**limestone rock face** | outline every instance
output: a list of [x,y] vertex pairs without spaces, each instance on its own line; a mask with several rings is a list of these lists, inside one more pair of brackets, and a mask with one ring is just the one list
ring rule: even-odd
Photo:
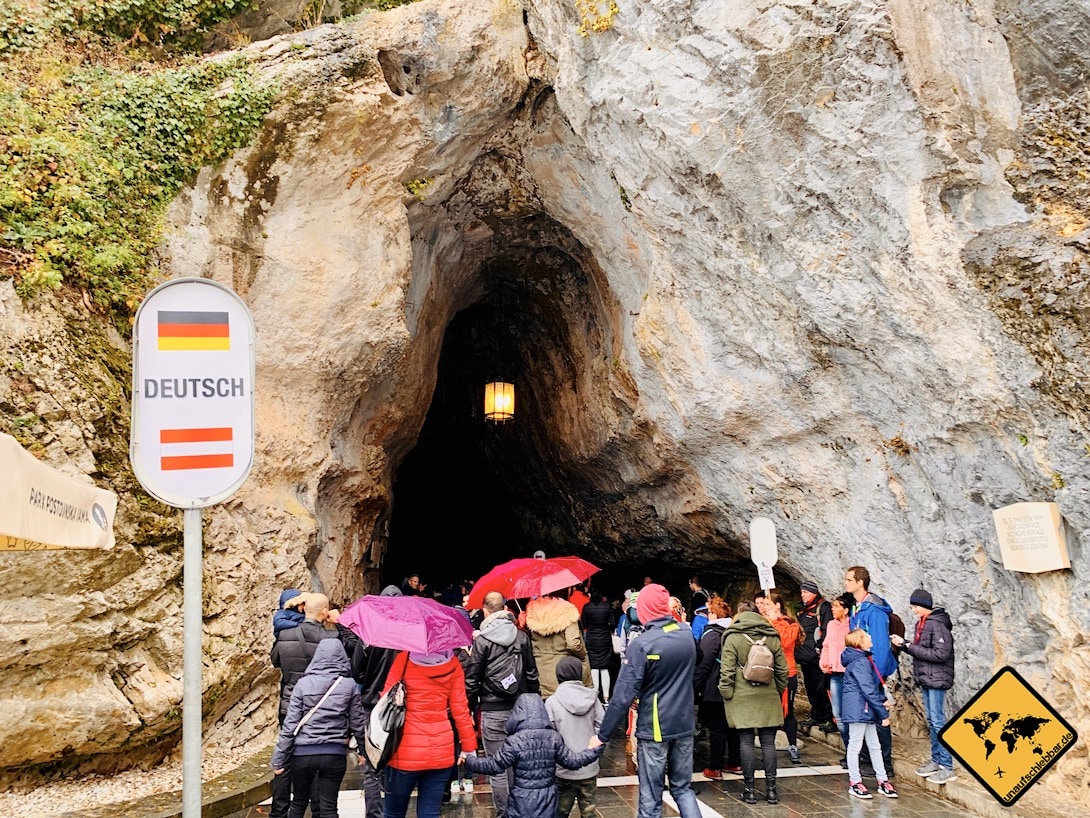
[[[696,570],[748,557],[748,521],[761,514],[777,522],[784,584],[810,577],[832,592],[850,564],[870,567],[876,589],[906,616],[910,590],[926,586],[953,617],[959,653],[951,709],[962,705],[1001,665],[1012,664],[1085,735],[1090,729],[1086,529],[1090,512],[1090,433],[1087,416],[1090,219],[1085,192],[1090,126],[1075,23],[1087,18],[1090,3],[995,2],[625,0],[611,17],[603,5],[555,0],[470,0],[455,5],[430,1],[257,44],[245,51],[281,89],[281,99],[255,144],[201,175],[174,203],[166,250],[171,275],[203,275],[232,286],[250,305],[258,325],[257,454],[253,476],[233,500],[207,514],[205,675],[216,739],[268,736],[275,717],[243,693],[276,680],[266,667],[269,608],[281,588],[307,583],[343,600],[376,587],[397,470],[418,439],[436,386],[445,334],[461,315],[517,302],[521,325],[506,321],[525,379],[528,423],[516,434],[541,460],[511,477],[523,524],[538,541],[581,550],[602,562],[679,563]],[[54,649],[97,656],[61,695],[93,697],[99,726],[28,744],[4,740],[0,765],[39,763],[66,750],[76,758],[166,736],[180,690],[179,537],[157,548],[121,546],[126,558],[102,577],[81,557],[52,557],[51,572],[68,590],[32,581],[30,561],[2,563],[10,595],[0,612],[18,650],[5,658],[6,697],[21,703],[53,677]],[[1072,570],[1038,576],[1003,569],[990,510],[1026,500],[1057,501],[1066,520]],[[1087,752],[1078,746],[1037,787],[1087,800]],[[64,311],[30,314],[8,298],[4,321],[59,333]],[[104,481],[74,435],[48,459]],[[46,599],[72,632],[45,638],[30,612]],[[67,388],[44,376],[27,388],[37,396]],[[27,367],[47,367],[42,354],[25,346]],[[54,724],[49,702],[37,705],[40,724]]]

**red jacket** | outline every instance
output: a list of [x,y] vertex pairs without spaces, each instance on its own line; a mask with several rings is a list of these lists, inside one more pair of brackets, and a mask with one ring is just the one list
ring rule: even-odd
[[801,626],[794,620],[784,615],[771,621],[772,626],[776,629],[780,636],[781,645],[787,662],[789,678],[797,675],[797,667],[794,655],[796,645],[804,638]]
[[420,665],[399,656],[391,668],[383,692],[391,687],[401,677],[400,672],[403,666],[406,691],[406,719],[400,740],[389,762],[390,766],[403,771],[435,770],[453,766],[455,762],[454,734],[448,712],[453,716],[463,751],[474,752],[477,748],[475,732],[467,701],[464,672],[458,660],[453,657],[445,663],[434,665]]
[[590,596],[583,592],[576,589],[571,592],[568,597],[568,601],[572,603],[575,606],[581,618],[583,607],[591,600]]

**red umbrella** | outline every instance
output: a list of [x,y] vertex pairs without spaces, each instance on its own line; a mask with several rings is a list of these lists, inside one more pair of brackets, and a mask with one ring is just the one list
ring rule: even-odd
[[427,598],[418,596],[389,596],[367,595],[346,607],[339,618],[339,623],[348,627],[369,645],[423,653],[431,653],[471,645],[473,637],[472,626],[464,613]]
[[535,562],[541,561],[530,558],[518,558],[506,562],[491,569],[475,583],[466,603],[466,608],[471,609],[479,608],[483,605],[484,597],[488,592],[495,591],[505,593],[505,589],[512,580],[512,571]]
[[515,560],[493,569],[478,581],[470,596],[468,607],[479,607],[483,602],[484,594],[490,591],[499,591],[509,598],[536,597],[580,583],[601,569],[578,557],[555,557],[544,559]]

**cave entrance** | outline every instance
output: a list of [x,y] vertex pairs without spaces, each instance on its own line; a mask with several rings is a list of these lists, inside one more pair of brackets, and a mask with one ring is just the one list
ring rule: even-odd
[[[400,584],[408,574],[419,573],[431,592],[454,591],[463,580],[474,580],[496,564],[542,550],[550,556],[577,555],[594,562],[604,570],[594,577],[594,584],[610,594],[624,589],[615,585],[632,579],[617,577],[602,552],[587,541],[578,519],[592,490],[574,452],[587,430],[571,427],[571,412],[600,413],[594,394],[609,385],[595,383],[590,362],[601,355],[609,330],[594,306],[602,303],[576,257],[556,247],[543,247],[488,261],[480,270],[478,301],[457,313],[445,330],[432,400],[418,439],[395,473],[388,548],[381,571],[382,584]],[[484,418],[484,383],[499,378],[515,382],[517,411],[513,420],[497,423]]]
[[[471,289],[476,295],[446,324],[432,399],[419,435],[394,472],[388,543],[380,571],[380,585],[399,584],[410,574],[418,573],[430,592],[449,592],[454,600],[462,580],[475,580],[496,564],[542,550],[549,556],[574,555],[591,561],[603,569],[591,579],[594,587],[614,598],[649,576],[688,602],[688,577],[699,572],[709,589],[740,588],[755,573],[747,558],[726,558],[725,548],[708,548],[711,541],[723,541],[704,513],[690,513],[679,528],[659,516],[649,495],[664,482],[688,478],[662,466],[651,450],[651,434],[630,417],[635,395],[620,366],[612,329],[615,314],[595,268],[576,244],[530,245],[484,262]],[[484,418],[483,385],[499,375],[515,382],[517,411],[513,420],[497,424]]]

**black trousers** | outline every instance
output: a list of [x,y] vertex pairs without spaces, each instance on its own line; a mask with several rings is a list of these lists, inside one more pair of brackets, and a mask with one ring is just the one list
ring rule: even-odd
[[[777,769],[777,763],[775,745],[775,736],[778,729],[774,727],[760,728],[756,731],[761,745],[763,766],[766,779],[766,786],[774,785],[776,781]],[[755,776],[755,755],[753,735],[753,730],[739,729],[741,763],[743,774],[744,783],[747,788],[753,788]]]
[[[287,818],[292,800],[293,758],[288,758],[284,768],[284,772],[278,775],[274,775],[271,786],[272,801],[269,813],[269,818]],[[313,788],[310,799],[311,803],[311,813],[314,818],[324,818],[320,807],[317,788]]]
[[818,662],[798,663],[803,678],[806,692],[811,708],[810,720],[816,725],[832,721],[832,711],[828,694],[829,687],[828,676],[822,672]]
[[701,702],[698,709],[699,721],[709,730],[709,768],[716,770],[723,770],[725,766],[740,767],[740,755],[738,730],[729,727],[722,700]]
[[345,754],[295,755],[292,760],[293,772],[293,795],[288,818],[303,818],[307,806],[313,796],[317,796],[321,816],[334,816],[338,814],[338,793],[346,771],[347,763]]

